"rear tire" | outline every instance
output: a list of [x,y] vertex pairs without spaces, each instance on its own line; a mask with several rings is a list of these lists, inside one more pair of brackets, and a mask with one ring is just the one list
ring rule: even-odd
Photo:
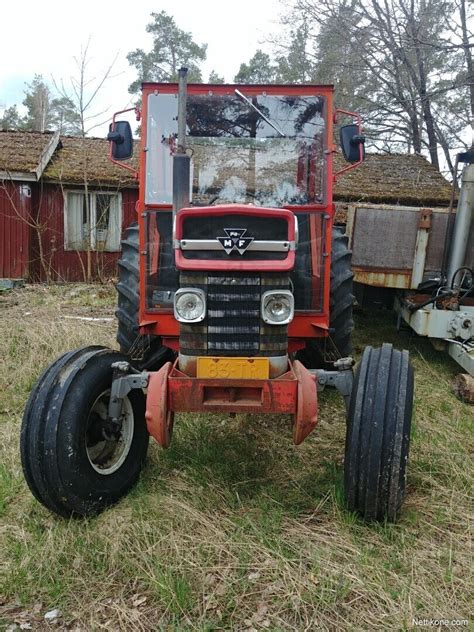
[[[352,353],[352,333],[354,328],[353,313],[354,296],[353,291],[353,275],[351,265],[352,254],[348,246],[348,238],[345,234],[345,229],[334,225],[332,235],[331,272],[330,303],[330,327],[333,331],[331,337],[339,357],[349,357]],[[339,358],[335,357],[332,362]]]
[[348,239],[342,227],[333,226],[332,233],[331,262],[330,308],[330,336],[323,338],[313,339],[307,342],[306,348],[298,356],[307,368],[317,368],[334,369],[333,363],[341,357],[349,357],[352,353],[352,332],[354,328],[353,314],[352,314],[354,298],[353,291],[353,275],[351,267],[351,252],[348,247]]
[[395,521],[405,495],[407,461],[409,452],[414,380],[408,352],[395,350],[390,344],[385,344],[380,348],[366,347],[355,375],[348,413],[344,471],[344,483],[346,499],[350,510],[358,512],[365,520],[384,520]]
[[118,436],[105,438],[102,431],[106,416],[113,371],[111,363],[126,359],[121,353],[100,347],[85,347],[61,356],[47,368],[32,390],[23,416],[20,443],[22,465],[27,484],[37,500],[50,510],[62,516],[86,516],[98,513],[127,493],[137,480],[146,456],[149,438],[144,418],[145,398],[142,391],[133,390],[124,398],[122,431]]
[[129,356],[127,360],[140,370],[157,370],[166,362],[173,358],[172,352],[166,347],[162,346],[160,338],[153,336],[142,336],[139,332],[140,279],[139,260],[139,231],[137,223],[133,223],[126,230],[122,242],[122,255],[118,262],[119,280],[116,286],[118,297],[118,305],[115,313],[118,320],[117,342],[119,343],[121,352]]

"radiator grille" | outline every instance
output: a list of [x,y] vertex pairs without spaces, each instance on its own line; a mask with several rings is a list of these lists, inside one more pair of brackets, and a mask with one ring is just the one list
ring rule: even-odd
[[259,349],[260,327],[260,312],[261,282],[260,275],[250,276],[244,276],[236,275],[226,276],[214,275],[208,277],[208,291],[207,295],[208,305],[207,329],[208,337],[208,355],[221,354],[238,355],[238,351],[248,355],[258,354]]
[[260,317],[261,292],[273,289],[287,289],[289,285],[288,277],[274,274],[225,273],[193,274],[188,272],[181,275],[180,287],[199,287],[207,293],[207,317],[201,324],[182,324],[180,330],[180,352],[187,355],[254,356],[278,356],[285,355],[287,351],[287,326],[277,326],[265,325]]

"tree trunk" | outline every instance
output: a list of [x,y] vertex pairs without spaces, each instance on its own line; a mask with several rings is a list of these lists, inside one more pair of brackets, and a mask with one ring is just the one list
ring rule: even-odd
[[419,72],[420,94],[424,123],[425,122],[428,141],[428,149],[430,156],[431,162],[439,171],[438,145],[434,119],[431,108],[431,101],[427,91],[427,84],[424,64],[419,47],[417,42],[416,51]]
[[411,107],[409,114],[410,120],[411,140],[413,145],[414,153],[421,154],[422,146],[421,132],[415,105],[413,101]]

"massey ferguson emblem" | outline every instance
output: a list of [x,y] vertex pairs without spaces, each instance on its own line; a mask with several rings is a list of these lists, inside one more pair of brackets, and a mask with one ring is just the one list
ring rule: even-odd
[[237,250],[242,256],[250,244],[254,241],[254,237],[244,237],[248,229],[240,228],[224,228],[224,232],[226,233],[227,237],[217,237],[217,239],[228,255],[234,250]]

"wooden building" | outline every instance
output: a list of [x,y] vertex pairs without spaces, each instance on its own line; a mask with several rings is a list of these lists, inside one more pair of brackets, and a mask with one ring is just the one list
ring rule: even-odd
[[115,276],[123,229],[135,220],[135,208],[138,195],[137,184],[132,174],[112,164],[107,158],[108,144],[104,139],[70,137],[52,133],[18,132],[0,132],[0,277],[23,278],[31,280],[82,281],[88,278],[103,280]]

